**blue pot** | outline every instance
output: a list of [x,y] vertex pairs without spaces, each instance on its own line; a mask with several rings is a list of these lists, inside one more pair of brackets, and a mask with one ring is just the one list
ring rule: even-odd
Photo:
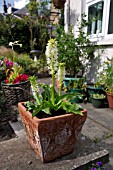
[[96,98],[91,98],[91,101],[94,107],[97,108],[103,108],[104,106],[105,99],[104,98],[100,99]]
[[[82,94],[82,90],[80,89],[76,89],[70,88],[70,92],[74,92]],[[82,103],[83,101],[83,99],[81,99],[78,97],[77,97],[73,100],[72,101],[72,102],[77,103]]]
[[64,82],[65,87],[68,87],[70,81],[74,81],[78,79],[76,78],[66,78],[65,77]]
[[96,93],[100,94],[104,94],[103,87],[99,87],[89,86],[87,88],[87,97],[89,102],[91,102],[91,98],[92,94],[98,94]]

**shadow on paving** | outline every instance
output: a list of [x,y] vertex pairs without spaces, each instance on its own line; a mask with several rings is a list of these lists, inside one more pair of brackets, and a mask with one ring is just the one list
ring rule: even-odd
[[[16,139],[9,140],[9,142],[8,143],[4,142],[1,142],[0,147],[0,155],[2,155],[0,163],[0,170],[6,169],[9,170],[32,170],[72,170],[72,169],[76,164],[76,159],[93,153],[107,148],[113,147],[112,145],[108,145],[103,142],[104,143],[96,143],[88,138],[82,134],[80,134],[76,145],[73,153],[67,155],[55,160],[48,163],[42,163],[36,155],[36,154],[31,148],[26,139],[26,137],[25,135],[23,139],[16,138]],[[107,170],[111,170],[113,169],[109,164],[109,169]]]

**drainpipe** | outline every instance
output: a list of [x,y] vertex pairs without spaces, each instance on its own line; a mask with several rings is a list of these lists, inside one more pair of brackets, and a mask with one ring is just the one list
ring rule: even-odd
[[64,7],[64,29],[66,33],[69,31],[70,21],[70,0],[67,0]]

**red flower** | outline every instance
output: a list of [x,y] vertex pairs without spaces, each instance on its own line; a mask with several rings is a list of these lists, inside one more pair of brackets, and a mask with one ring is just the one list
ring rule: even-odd
[[5,83],[8,84],[9,80],[7,79],[6,78]]
[[20,78],[22,83],[23,82],[24,82],[28,80],[29,76],[25,74],[22,74]]
[[18,84],[16,83],[24,82],[28,80],[28,75],[24,74],[20,75],[22,74],[18,74],[18,75],[13,82],[13,84]]

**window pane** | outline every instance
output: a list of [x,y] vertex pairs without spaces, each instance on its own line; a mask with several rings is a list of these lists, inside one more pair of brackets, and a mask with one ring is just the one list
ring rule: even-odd
[[96,34],[98,30],[98,33],[101,33],[102,31],[102,24],[103,12],[103,8],[104,2],[102,1],[99,2],[93,5],[89,6],[88,13],[88,15],[89,19],[91,15],[92,16],[93,20],[89,26],[88,27],[88,32],[92,34]]
[[113,0],[111,0],[110,4],[110,8],[109,19],[108,32],[108,34],[112,34],[113,32]]

